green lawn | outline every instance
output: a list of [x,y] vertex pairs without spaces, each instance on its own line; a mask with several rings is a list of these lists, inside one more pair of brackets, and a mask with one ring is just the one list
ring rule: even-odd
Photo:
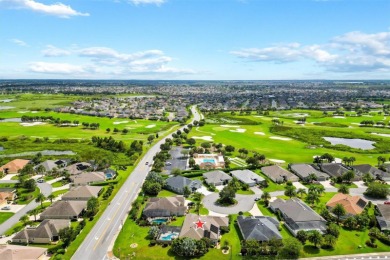
[[58,196],[66,193],[70,190],[69,189],[65,189],[63,190],[59,190],[52,193],[56,198]]
[[[355,184],[353,183],[347,184],[349,183],[344,183],[344,186],[345,185],[349,188],[357,188],[359,187]],[[333,186],[337,188],[340,188],[341,184],[342,186],[343,184],[338,183],[334,183],[334,184]]]
[[261,188],[262,191],[271,192],[277,191],[281,191],[285,189],[285,184],[279,184],[272,181],[271,179],[261,172],[261,170],[255,170],[256,173],[268,181],[268,187],[264,188]]
[[159,193],[157,197],[169,197],[179,195],[177,194],[172,192],[164,189],[162,189]]
[[58,181],[53,183],[50,185],[54,188],[56,188],[64,186],[63,182],[62,181]]
[[0,212],[0,224],[1,224],[14,215],[14,213],[10,212]]
[[251,195],[256,194],[250,189],[249,189],[245,191],[243,190],[239,190],[235,193],[238,194],[247,195]]

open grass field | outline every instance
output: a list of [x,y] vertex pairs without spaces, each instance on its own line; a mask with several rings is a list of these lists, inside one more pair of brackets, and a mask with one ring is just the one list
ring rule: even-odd
[[14,215],[14,213],[10,212],[0,212],[0,224],[1,224]]
[[[390,129],[386,128],[366,127],[361,127],[358,125],[361,121],[366,120],[382,121],[386,117],[382,115],[365,115],[358,117],[349,117],[341,118],[324,116],[321,111],[297,110],[289,111],[271,111],[269,116],[265,116],[253,114],[242,116],[237,115],[233,116],[228,112],[210,116],[206,116],[206,125],[202,127],[196,128],[190,132],[190,136],[196,139],[198,144],[210,140],[216,143],[231,144],[237,149],[230,157],[234,157],[239,155],[237,151],[240,148],[245,148],[251,151],[263,154],[271,161],[280,163],[284,163],[313,162],[313,156],[329,153],[337,158],[350,157],[356,157],[355,164],[368,163],[376,165],[378,156],[387,154],[368,150],[349,149],[348,147],[333,147],[329,144],[326,148],[319,145],[314,145],[309,138],[318,139],[322,139],[323,136],[334,136],[335,132],[350,138],[354,136],[365,139],[375,141],[379,144],[386,144],[390,141],[390,137],[374,135],[373,133],[390,134]],[[298,133],[291,132],[288,136],[270,132],[274,125],[272,120],[276,118],[283,122],[283,127],[289,127]],[[316,122],[330,123],[346,125],[344,127],[339,127],[319,125],[312,124]],[[296,119],[306,116],[306,124],[303,126],[296,124]]]

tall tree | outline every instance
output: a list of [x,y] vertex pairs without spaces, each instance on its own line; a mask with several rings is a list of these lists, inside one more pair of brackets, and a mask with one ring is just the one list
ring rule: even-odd
[[337,218],[337,222],[340,223],[340,218],[346,214],[346,211],[343,205],[341,204],[336,204],[334,208],[333,207],[332,212]]
[[43,193],[39,193],[35,200],[35,202],[39,203],[41,204],[41,208],[43,208],[43,203],[46,199],[46,198]]
[[313,243],[315,247],[316,247],[320,246],[323,240],[322,234],[317,230],[312,230],[314,231],[310,231],[308,236],[308,240],[312,243]]

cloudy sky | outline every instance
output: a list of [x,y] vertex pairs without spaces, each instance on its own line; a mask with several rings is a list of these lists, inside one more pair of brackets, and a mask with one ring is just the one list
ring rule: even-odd
[[289,79],[390,79],[390,0],[385,0],[0,0],[0,78],[95,79],[217,79],[246,80]]

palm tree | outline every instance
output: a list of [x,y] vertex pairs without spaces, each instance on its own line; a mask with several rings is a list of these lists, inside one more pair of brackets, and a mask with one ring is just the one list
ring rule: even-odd
[[337,222],[340,223],[340,218],[346,214],[346,212],[344,206],[340,204],[336,204],[334,208],[332,209],[332,213],[336,215],[337,217]]
[[297,193],[296,191],[296,187],[294,186],[286,186],[285,189],[284,195],[289,197],[292,198],[290,197],[295,197]]
[[43,203],[46,199],[46,198],[43,193],[40,193],[35,200],[35,202],[39,203],[41,204],[41,208],[43,208]]
[[46,170],[43,165],[39,165],[36,170],[37,173],[39,174],[43,174]]
[[33,209],[29,211],[29,214],[34,216],[34,220],[36,223],[37,219],[36,221],[36,217],[39,213],[39,210],[36,208]]
[[194,199],[195,203],[195,207],[197,207],[195,209],[198,215],[200,215],[200,210],[202,206],[202,200],[204,196],[202,193],[198,192],[197,192],[193,194],[192,197]]
[[356,160],[356,158],[355,157],[350,157],[349,159],[352,166],[353,164]]
[[325,192],[325,188],[321,185],[316,185],[316,189],[317,193],[321,196],[323,192],[324,193]]
[[338,191],[339,193],[348,194],[349,194],[349,189],[347,185],[343,184],[339,187]]
[[305,194],[307,194],[306,189],[302,188],[299,188],[297,191],[297,195],[298,193],[299,197],[303,198],[301,197]]
[[319,202],[320,200],[319,195],[318,193],[313,191],[309,191],[309,192],[306,197],[306,200],[308,203],[313,205]]
[[264,202],[265,205],[268,206],[269,201],[271,198],[271,196],[269,192],[265,191],[261,196],[261,198]]
[[56,196],[52,194],[51,194],[47,197],[48,200],[49,198],[51,205],[53,200]]
[[29,217],[26,215],[24,215],[19,219],[25,226],[28,221],[29,221]]

